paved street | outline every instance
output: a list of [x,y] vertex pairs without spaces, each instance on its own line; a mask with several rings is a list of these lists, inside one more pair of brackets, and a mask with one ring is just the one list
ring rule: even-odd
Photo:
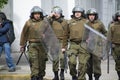
[[[17,68],[16,72],[11,73],[7,71],[6,63],[5,62],[5,58],[4,60],[5,56],[3,54],[0,59],[0,77],[9,77],[7,78],[9,79],[6,79],[0,78],[0,80],[16,80],[12,78],[9,78],[11,75],[13,77],[20,76],[29,77],[30,76],[30,72],[29,65],[25,57],[24,58],[24,54],[22,57],[18,65],[17,64]],[[101,64],[102,70],[102,75],[100,79],[101,80],[118,80],[117,77],[116,70],[115,72],[114,66],[115,64],[113,59],[112,58],[111,56],[110,59],[110,70],[108,75],[107,70],[107,61],[105,60],[106,61],[102,61],[102,66]],[[50,61],[47,62],[46,73],[45,80],[51,80],[53,77],[52,66]],[[20,54],[16,53],[13,53],[12,55],[16,63],[16,61],[17,61]],[[69,69],[67,73],[65,73],[65,80],[71,80],[71,76],[69,74]],[[88,80],[87,74],[86,77]],[[17,80],[20,78],[15,79]],[[26,80],[28,79],[23,79]],[[22,78],[21,80],[23,80]]]

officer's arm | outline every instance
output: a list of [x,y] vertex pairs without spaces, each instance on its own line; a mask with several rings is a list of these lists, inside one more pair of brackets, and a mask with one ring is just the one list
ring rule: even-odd
[[68,33],[69,29],[68,31],[68,24],[65,20],[65,25],[63,26],[64,28],[64,36],[63,43],[62,47],[66,49],[67,47],[68,35],[69,37]]
[[102,22],[100,26],[102,27],[101,29],[102,35],[103,33],[106,37],[107,35],[107,30],[105,28],[104,24]]
[[28,31],[29,26],[30,26],[28,22],[26,22],[21,33],[20,44],[20,46],[25,46],[27,41]]

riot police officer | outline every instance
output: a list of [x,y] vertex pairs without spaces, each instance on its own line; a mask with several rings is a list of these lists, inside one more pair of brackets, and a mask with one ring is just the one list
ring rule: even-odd
[[41,39],[43,37],[42,34],[43,36],[42,32],[39,32],[43,29],[41,29],[43,24],[44,27],[45,22],[44,24],[43,17],[43,10],[38,6],[34,6],[31,10],[30,19],[26,21],[26,22],[23,28],[21,35],[20,43],[21,49],[21,51],[25,51],[25,49],[27,42],[29,43],[28,50],[29,61],[30,65],[31,75],[31,80],[43,80],[44,75],[45,77],[45,72],[46,64],[47,56],[45,52],[45,50],[42,44]]
[[[89,77],[89,80],[93,80],[92,75],[93,74],[94,74],[95,80],[99,80],[99,78],[101,75],[101,59],[97,56],[96,56],[91,53],[90,54],[90,58],[88,62],[88,68],[87,66],[88,70],[87,68],[87,73]],[[88,25],[97,31],[105,35],[106,33],[105,27],[102,22],[98,19],[98,14],[96,10],[97,9],[92,8],[87,11],[87,16],[88,20],[86,24]]]
[[[71,15],[71,18],[73,18],[68,21],[69,27],[69,35],[68,37],[70,42],[70,46],[68,52],[67,50],[69,60],[68,65],[69,63],[70,75],[72,76],[72,80],[86,80],[85,76],[87,67],[87,63],[89,58],[89,55],[86,50],[81,47],[80,44],[82,40],[82,37],[84,29],[84,23],[86,23],[86,20],[84,14],[84,9],[79,6],[75,6],[72,11],[73,15]],[[78,69],[75,68],[77,68],[76,65],[77,67],[77,62],[79,63],[78,65]],[[78,62],[77,60],[78,57]]]
[[60,80],[65,80],[64,74],[65,68],[65,58],[64,57],[66,56],[64,56],[67,44],[68,26],[67,21],[65,20],[62,12],[63,12],[61,8],[58,6],[54,6],[52,9],[51,13],[49,17],[49,20],[52,28],[56,36],[60,43],[61,47],[60,55],[59,58],[61,58],[54,61],[53,62],[53,68],[54,76],[53,80],[59,80],[58,72],[59,70],[59,59],[60,61],[60,70],[61,68],[60,75]]
[[108,39],[112,44],[112,55],[115,61],[115,69],[117,72],[118,76],[118,80],[120,80],[120,40],[119,42],[120,38],[120,11],[117,11],[114,16],[114,20],[112,24],[111,22],[108,33]]

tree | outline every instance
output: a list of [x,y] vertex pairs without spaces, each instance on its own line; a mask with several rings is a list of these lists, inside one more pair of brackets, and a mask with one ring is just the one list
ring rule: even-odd
[[4,5],[8,3],[8,0],[0,0],[0,8],[1,10],[4,6]]

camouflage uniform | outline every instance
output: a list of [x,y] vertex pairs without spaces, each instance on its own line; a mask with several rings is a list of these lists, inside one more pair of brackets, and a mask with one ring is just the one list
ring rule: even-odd
[[[74,80],[75,75],[76,76],[77,76],[77,71],[78,73],[78,80],[86,80],[85,76],[87,67],[87,62],[89,58],[89,55],[86,50],[81,47],[80,44],[82,40],[82,37],[84,29],[84,24],[86,21],[86,19],[82,18],[76,19],[78,18],[72,18],[69,22],[69,33],[70,47],[67,53],[68,53],[69,63],[68,62],[70,70],[70,75],[72,76],[73,80]],[[79,64],[78,67],[78,71],[76,70],[77,62],[77,58],[78,56],[78,60]],[[76,80],[76,78],[75,79]]]
[[112,43],[112,55],[115,61],[115,69],[117,72],[119,80],[120,80],[120,22],[116,21],[111,24],[110,25],[109,31],[108,34],[109,35],[108,38]]
[[21,34],[20,45],[22,46],[26,46],[27,42],[29,42],[28,49],[28,53],[30,65],[31,73],[31,80],[38,80],[40,78],[42,80],[43,80],[43,78],[45,75],[45,71],[46,65],[47,55],[41,41],[42,36],[40,35],[42,35],[42,31],[40,31],[45,29],[43,28],[45,23],[44,23],[42,18],[38,19],[40,20],[36,20],[33,18],[31,18],[27,21],[26,22],[24,26]]
[[[101,59],[100,58],[96,56],[91,53],[90,54],[90,58],[88,62],[88,67],[87,72],[89,76],[92,75],[93,72],[95,77],[100,77],[101,75]],[[96,20],[93,22],[88,21],[87,24],[88,25],[97,31],[105,35],[106,33],[105,27],[104,26],[102,22],[98,20]],[[97,54],[97,53],[96,52],[96,54]]]
[[[67,40],[68,26],[67,21],[61,17],[62,18],[60,18],[57,20],[55,20],[51,18],[49,18],[52,28],[55,33],[57,38],[58,38],[59,42],[60,42],[61,48],[66,48],[67,44]],[[62,51],[60,51],[60,54],[59,59],[55,60],[54,62],[53,60],[53,72],[54,72],[58,73],[59,67],[59,61],[60,59],[60,66],[61,70],[64,70],[64,69],[65,67],[64,68],[65,62],[64,64],[65,59],[64,61],[64,55]],[[63,71],[62,75],[63,73],[64,75],[64,71]]]
[[[96,53],[90,53],[90,58],[88,62],[88,66],[87,73],[89,77],[89,80],[93,80],[92,75],[94,73],[95,80],[99,80],[99,78],[101,75],[101,61],[100,57],[93,55],[94,54],[98,54]],[[103,24],[99,19],[98,21],[98,14],[96,10],[97,9],[92,8],[87,11],[87,16],[88,20],[86,24],[94,29],[99,32],[105,35],[107,31],[105,30],[105,26]],[[100,51],[98,50],[97,50],[98,52]]]
[[67,45],[67,40],[68,30],[68,26],[67,22],[64,18],[63,13],[62,15],[62,10],[59,6],[55,6],[53,7],[51,12],[52,12],[50,17],[48,19],[51,25],[54,32],[60,43],[61,47],[61,49],[60,54],[58,59],[53,61],[53,71],[55,76],[54,76],[53,80],[59,80],[58,74],[59,66],[59,60],[60,62],[60,69],[61,67],[60,78],[62,80],[64,80],[64,75],[65,63],[64,54],[62,50],[62,49],[66,50],[65,49]]

